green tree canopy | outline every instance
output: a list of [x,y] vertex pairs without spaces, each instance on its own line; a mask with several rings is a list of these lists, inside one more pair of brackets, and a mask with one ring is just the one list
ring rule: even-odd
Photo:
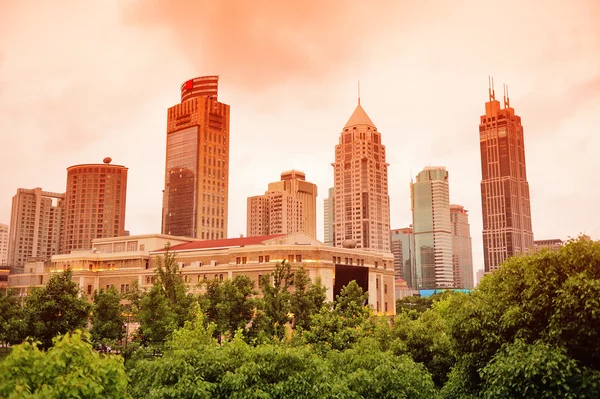
[[253,314],[256,307],[256,300],[250,297],[256,294],[254,287],[254,282],[248,277],[244,275],[239,275],[231,279],[223,281],[215,279],[206,281],[206,290],[202,297],[202,302],[208,316],[209,320],[216,324],[216,329],[219,334],[229,333],[232,337],[237,329],[245,329],[247,324],[252,320]]
[[120,302],[120,295],[113,285],[107,290],[101,289],[93,294],[93,311],[91,319],[92,326],[91,331],[92,341],[104,345],[115,345],[121,341],[125,332],[124,319],[122,315],[122,308]]
[[[545,251],[533,255],[511,258],[502,264],[501,268],[482,280],[479,287],[469,295],[450,322],[450,328],[459,363],[457,369],[463,373],[453,372],[451,377],[464,382],[465,393],[478,391],[481,383],[479,371],[485,368],[504,345],[512,344],[517,338],[527,344],[532,344],[539,340],[558,349],[563,348],[567,357],[592,370],[600,370],[600,292],[600,244],[580,239],[571,241],[557,251]],[[450,385],[457,386],[455,381]]]
[[[263,294],[264,308],[264,315],[268,321],[265,325],[267,328],[266,335],[275,336],[279,338],[283,338],[285,331],[285,325],[290,321],[291,299],[291,294],[289,289],[293,284],[293,274],[291,271],[290,263],[285,260],[277,263],[274,272],[270,274],[263,275],[259,283]],[[271,283],[271,276],[273,281]]]
[[326,288],[322,285],[320,277],[317,277],[313,283],[303,267],[300,267],[294,274],[294,291],[291,297],[290,310],[294,317],[294,327],[306,330],[310,328],[311,316],[319,312],[326,300]]
[[0,290],[0,344],[13,344],[21,342],[25,325],[23,321],[23,312],[17,296],[10,290]]
[[36,343],[27,342],[14,347],[11,353],[0,365],[0,397],[10,399],[33,399],[37,398],[56,399],[85,399],[108,398],[120,399],[130,397],[127,392],[128,379],[125,373],[122,357],[118,356],[103,356],[93,350],[89,340],[89,334],[77,331],[71,334],[67,334],[54,340],[54,346],[46,352],[40,350]]
[[33,289],[24,306],[24,316],[26,328],[26,334],[36,340],[40,340],[42,348],[49,348],[52,344],[52,340],[55,336],[86,327],[90,311],[90,305],[82,295],[78,286],[72,279],[72,272],[68,270],[52,276],[45,287]]

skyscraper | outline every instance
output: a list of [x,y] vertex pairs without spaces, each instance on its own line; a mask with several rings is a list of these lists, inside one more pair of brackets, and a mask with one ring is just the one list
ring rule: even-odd
[[0,224],[0,266],[6,266],[8,263],[8,252],[9,232],[9,226],[5,224]]
[[54,193],[44,191],[40,188],[30,189],[19,188],[12,201],[11,218],[8,252],[8,266],[22,266],[31,258],[47,259],[52,255],[59,253],[59,244],[63,219],[63,210],[65,194]]
[[453,261],[454,281],[454,288],[470,289],[474,288],[473,271],[472,246],[470,232],[470,227],[468,219],[468,212],[462,205],[451,205],[450,209],[452,232]]
[[495,97],[492,80],[489,90],[489,100],[485,105],[485,115],[481,116],[479,128],[482,176],[481,191],[483,222],[483,236],[485,272],[490,272],[498,268],[503,261],[509,257],[528,252],[534,247],[531,218],[529,186],[527,181],[523,129],[520,118],[510,106],[507,89],[505,88],[503,109]]
[[328,196],[324,200],[324,243],[329,246],[333,246],[334,244],[334,188],[332,187],[328,189]]
[[181,85],[181,103],[168,109],[168,120],[166,146],[165,187],[163,193],[163,206],[162,233],[166,234],[204,239],[222,239],[227,237],[228,212],[229,162],[229,134],[230,106],[218,101],[218,76],[205,76],[189,80]]
[[110,164],[111,158],[106,157],[102,164],[85,164],[75,165],[67,168],[67,184],[65,198],[65,207],[64,221],[61,239],[60,253],[69,253],[73,250],[92,248],[92,240],[99,238],[107,238],[125,235],[126,196],[128,168],[123,166]]
[[281,173],[281,181],[270,183],[264,195],[249,197],[247,203],[247,236],[255,236],[302,232],[316,239],[316,206],[317,186],[305,180],[305,173],[293,170]]
[[391,251],[394,256],[394,266],[396,278],[401,278],[406,282],[408,287],[412,288],[416,287],[415,277],[416,277],[414,252],[414,236],[412,227],[396,229],[391,230]]
[[386,162],[385,147],[382,143],[380,134],[375,126],[360,104],[360,97],[358,104],[343,130],[335,149],[334,176],[334,243],[335,247],[341,247],[345,240],[352,240],[356,242],[356,247],[381,252],[390,252],[390,212],[388,190],[388,166]]
[[452,237],[450,213],[448,174],[445,167],[427,167],[417,175],[415,183],[411,182],[411,207],[413,215],[413,228],[415,244],[415,254],[416,288],[421,289],[452,288],[454,283],[452,256]]

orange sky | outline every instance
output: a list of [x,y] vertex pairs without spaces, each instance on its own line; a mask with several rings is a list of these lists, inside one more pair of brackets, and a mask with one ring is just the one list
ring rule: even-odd
[[409,181],[426,165],[445,165],[450,173],[450,200],[469,209],[475,268],[482,266],[479,140],[478,122],[486,101],[488,75],[495,75],[497,95],[503,82],[509,83],[511,104],[523,119],[535,238],[566,238],[584,232],[600,240],[600,194],[598,158],[600,154],[600,4],[597,0],[411,1],[305,0],[301,1],[114,1],[0,1],[0,133],[1,137],[0,222],[9,223],[11,198],[19,187],[64,192],[68,165],[101,161],[106,156],[130,168],[126,227],[134,234],[159,232],[164,172],[166,109],[179,101],[179,85],[190,77],[220,74],[220,100],[231,105],[231,139],[229,236],[245,233],[246,197],[265,192],[268,182],[277,180],[281,171],[297,167],[319,186],[319,235],[322,239],[322,199],[333,181],[334,148],[341,130],[356,105],[356,80],[361,80],[361,103],[382,134],[388,152],[392,228],[404,227],[411,223]]

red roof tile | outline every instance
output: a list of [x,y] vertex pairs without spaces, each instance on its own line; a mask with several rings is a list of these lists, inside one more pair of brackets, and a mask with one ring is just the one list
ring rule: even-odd
[[[177,245],[170,248],[171,251],[190,250],[198,249],[217,248],[238,247],[248,245],[258,245],[268,240],[285,236],[287,234],[279,234],[275,235],[247,237],[212,240],[194,241]],[[161,249],[153,252],[161,252],[165,250]]]

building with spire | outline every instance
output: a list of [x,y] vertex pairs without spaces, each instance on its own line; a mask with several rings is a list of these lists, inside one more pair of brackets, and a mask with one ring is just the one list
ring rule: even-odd
[[414,248],[416,283],[416,288],[422,289],[454,288],[453,255],[448,173],[445,167],[427,167],[417,175],[415,183],[411,181],[411,206],[413,217]]
[[218,101],[218,76],[205,76],[189,80],[181,85],[181,103],[168,109],[165,178],[165,186],[163,194],[162,234],[182,236],[208,240],[227,238],[229,170],[229,134],[230,106]]
[[532,251],[534,246],[531,216],[529,186],[527,181],[523,129],[520,118],[510,106],[507,87],[505,86],[503,108],[495,96],[492,78],[489,89],[489,100],[485,105],[485,115],[480,117],[479,132],[482,175],[481,186],[481,193],[483,224],[484,267],[486,273],[497,269],[503,261],[509,257]]
[[358,104],[340,135],[339,144],[335,146],[334,178],[334,246],[340,247],[348,240],[355,242],[357,248],[390,253],[390,212],[388,190],[388,165],[386,159],[385,147],[382,143],[381,135],[361,105],[359,95]]

